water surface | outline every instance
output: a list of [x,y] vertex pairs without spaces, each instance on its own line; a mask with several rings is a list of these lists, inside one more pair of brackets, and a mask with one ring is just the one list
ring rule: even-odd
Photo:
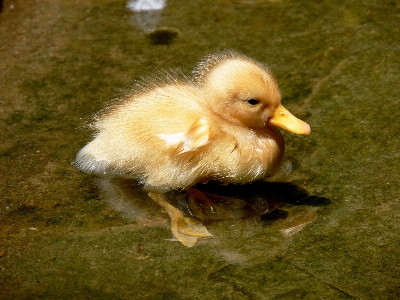
[[[140,16],[126,8],[125,1],[57,1],[5,1],[0,16],[0,51],[3,59],[0,65],[0,156],[0,294],[4,299],[35,298],[156,299],[292,299],[296,298],[319,299],[394,299],[400,297],[400,224],[399,171],[400,167],[399,76],[400,1],[208,1],[194,2],[169,0],[164,8],[151,16]],[[300,118],[309,123],[313,130],[309,137],[284,133],[287,144],[287,158],[296,163],[293,172],[286,178],[280,196],[284,203],[280,209],[268,215],[207,221],[207,227],[216,237],[201,240],[190,250],[171,240],[168,216],[137,190],[105,188],[108,183],[81,173],[71,164],[78,150],[90,140],[91,132],[85,126],[93,115],[113,99],[119,98],[131,86],[133,81],[157,69],[180,68],[187,74],[201,57],[223,48],[231,48],[268,64],[278,81],[283,95],[283,104]],[[141,198],[140,211],[135,201],[123,201],[126,197]]]

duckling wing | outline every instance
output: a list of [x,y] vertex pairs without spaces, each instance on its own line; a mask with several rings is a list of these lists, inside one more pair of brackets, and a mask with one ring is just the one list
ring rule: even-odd
[[206,119],[200,118],[190,126],[186,133],[162,134],[158,134],[158,137],[165,141],[168,147],[174,148],[173,155],[180,154],[188,152],[195,151],[204,146],[208,144],[210,140],[210,127]]

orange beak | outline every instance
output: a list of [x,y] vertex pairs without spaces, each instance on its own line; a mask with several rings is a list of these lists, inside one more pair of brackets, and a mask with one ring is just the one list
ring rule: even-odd
[[273,116],[268,121],[269,124],[280,127],[294,133],[299,134],[304,134],[308,135],[311,133],[311,129],[309,125],[305,122],[297,118],[293,115],[281,105],[276,109],[276,110]]

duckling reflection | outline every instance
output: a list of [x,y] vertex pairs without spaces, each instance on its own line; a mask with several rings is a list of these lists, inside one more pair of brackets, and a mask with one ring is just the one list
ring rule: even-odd
[[[274,186],[280,183],[258,182],[242,185],[223,185],[216,182],[210,182],[204,185],[202,184],[196,188],[189,188],[186,192],[182,191],[174,191],[168,192],[165,196],[169,203],[176,207],[186,215],[202,220],[211,221],[216,220],[245,219],[254,217],[258,217],[264,214],[269,213],[281,206],[287,196]],[[129,220],[148,226],[156,226],[165,224],[164,218],[160,211],[156,209],[157,204],[149,199],[146,193],[136,182],[129,179],[113,178],[102,177],[97,182],[104,199],[113,209],[121,213],[122,216]],[[271,187],[272,193],[267,190]]]
[[111,107],[98,117],[93,125],[96,132],[94,139],[79,152],[76,159],[76,164],[83,172],[134,179],[141,184],[150,197],[167,211],[171,218],[171,229],[174,237],[187,247],[193,246],[199,237],[208,237],[212,234],[195,218],[185,217],[183,213],[167,201],[166,194],[171,191],[189,190],[193,197],[205,199],[206,195],[200,196],[189,189],[194,185],[212,180],[228,184],[242,184],[270,177],[278,171],[284,151],[284,140],[276,126],[298,134],[310,134],[310,126],[295,117],[281,105],[281,96],[277,83],[266,66],[239,53],[227,50],[209,56],[201,60],[193,72],[193,77],[181,79],[168,74],[147,80],[126,99]]

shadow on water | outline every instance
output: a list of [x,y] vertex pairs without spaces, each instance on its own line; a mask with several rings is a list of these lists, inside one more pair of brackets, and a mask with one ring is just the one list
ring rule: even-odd
[[[304,188],[292,183],[258,181],[242,185],[223,185],[217,182],[212,182],[198,185],[185,191],[175,191],[167,194],[169,202],[180,209],[185,215],[192,216],[204,221],[238,219],[257,217],[261,216],[261,220],[268,222],[278,219],[286,219],[290,211],[296,210],[295,207],[306,206],[312,209],[327,205],[331,202],[328,198],[310,195]],[[160,207],[150,199],[140,185],[131,180],[102,178],[98,183],[108,204],[129,219],[134,221],[159,224],[156,220],[163,218]]]
[[[311,195],[303,188],[293,183],[285,182],[267,182],[260,181],[243,185],[222,185],[215,182],[200,186],[201,191],[207,193],[221,195],[229,199],[222,208],[220,214],[220,219],[260,217],[263,224],[267,226],[272,226],[281,231],[284,236],[289,236],[293,235],[301,230],[307,225],[315,221],[318,216],[317,212],[321,206],[329,205],[331,202],[328,198]],[[212,218],[213,214],[211,210],[216,205],[206,206],[201,202],[196,205],[191,204],[191,207],[203,206],[202,214],[197,213],[198,210],[192,208],[192,214],[199,219],[218,219],[217,217]]]
[[270,182],[258,181],[242,185],[235,185],[233,184],[223,185],[216,182],[212,182],[196,187],[200,190],[204,192],[230,197],[243,199],[245,201],[250,203],[262,199],[267,202],[279,203],[284,203],[296,205],[301,205],[322,206],[330,204],[329,198],[310,195],[305,189],[293,183],[287,182]]

